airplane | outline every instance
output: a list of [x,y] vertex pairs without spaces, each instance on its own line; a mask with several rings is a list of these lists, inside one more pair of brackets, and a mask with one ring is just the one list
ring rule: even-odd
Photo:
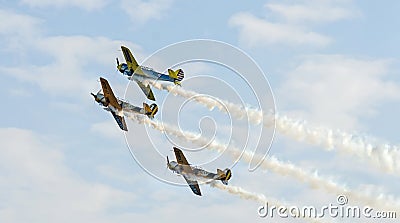
[[[149,105],[143,102],[143,108],[137,107],[130,104],[129,103],[116,98],[107,80],[101,77],[100,76],[100,81],[103,88],[96,94],[90,93],[94,98],[96,102],[103,106],[106,111],[110,111],[115,119],[120,128],[125,131],[128,131],[123,112],[125,111],[130,112],[147,115],[149,118],[153,118],[155,114],[156,114],[158,110],[158,106],[155,104]],[[103,91],[103,93],[100,92]]]
[[168,69],[168,75],[161,73],[156,71],[151,68],[139,65],[128,48],[122,45],[121,47],[126,63],[120,64],[118,58],[116,58],[117,64],[117,69],[124,75],[128,76],[128,80],[135,80],[148,99],[155,101],[154,95],[149,85],[142,82],[145,79],[159,80],[172,82],[176,85],[181,85],[181,81],[182,81],[184,77],[184,73],[182,69],[178,69],[174,72],[172,69]]
[[167,155],[167,167],[174,172],[180,175],[182,175],[190,187],[194,194],[201,196],[201,192],[196,178],[199,178],[215,180],[220,180],[224,185],[228,185],[228,181],[232,175],[231,171],[228,167],[224,170],[217,169],[217,173],[212,173],[204,170],[200,168],[193,167],[189,164],[181,150],[175,147],[173,147],[176,158],[177,161],[170,161]]

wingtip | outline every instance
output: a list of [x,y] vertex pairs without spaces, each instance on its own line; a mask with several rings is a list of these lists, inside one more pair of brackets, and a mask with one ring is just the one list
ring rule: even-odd
[[149,100],[156,101],[155,97],[153,96],[155,95],[150,95],[147,97]]

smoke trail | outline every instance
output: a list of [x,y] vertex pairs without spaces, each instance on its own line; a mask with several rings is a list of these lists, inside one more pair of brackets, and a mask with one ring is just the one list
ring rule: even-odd
[[[266,198],[264,194],[259,194],[247,191],[241,187],[224,185],[214,181],[210,181],[212,182],[209,182],[210,186],[227,192],[234,195],[238,195],[241,198],[247,200],[252,200],[260,203],[264,205],[264,208],[268,208],[265,204],[269,204],[269,207],[274,206],[278,208],[279,207],[289,207],[294,205],[283,204],[278,201],[278,200],[271,198]],[[311,222],[322,222],[317,219],[318,218],[313,218],[309,216],[304,216],[296,211],[296,213],[293,213],[298,217],[304,218],[310,221]],[[293,216],[289,214],[288,214],[288,216]]]
[[270,203],[277,206],[281,206],[282,205],[278,200],[270,198],[266,198],[264,194],[259,194],[250,192],[243,189],[241,187],[224,185],[218,182],[214,181],[210,181],[208,184],[212,187],[220,189],[228,192],[232,194],[238,195],[242,198],[248,200],[253,200],[263,204],[266,203]]
[[211,97],[204,95],[175,86],[162,84],[155,82],[149,81],[154,87],[160,90],[165,90],[175,95],[181,96],[185,98],[190,98],[200,104],[205,106],[211,110],[216,108],[225,113],[228,113],[238,119],[242,119],[248,117],[251,123],[256,124],[262,124],[267,127],[273,127],[275,121],[276,130],[282,134],[299,141],[303,141],[317,146],[321,146],[328,151],[336,150],[343,153],[356,156],[364,160],[367,160],[382,170],[388,173],[400,174],[400,151],[398,147],[387,144],[380,144],[374,145],[367,138],[357,135],[348,133],[338,130],[333,130],[321,127],[317,127],[310,125],[303,121],[294,120],[286,116],[281,116],[272,112],[268,112],[264,113],[260,110],[249,108],[226,101],[222,100],[217,101]]
[[[370,195],[352,191],[330,180],[320,176],[316,172],[312,173],[306,171],[294,165],[295,164],[286,163],[277,159],[276,157],[270,156],[265,159],[260,166],[261,168],[275,172],[280,175],[289,176],[307,184],[312,188],[321,188],[331,193],[345,195],[351,199],[357,201],[373,206],[391,208],[396,207],[399,211],[400,209],[398,202],[392,197],[381,194],[376,198]],[[183,140],[194,143],[198,145],[208,145],[205,147],[222,153],[226,151],[234,160],[244,159],[243,160],[249,163],[252,159],[262,159],[263,156],[254,154],[253,152],[247,151],[243,151],[230,145],[229,149],[228,146],[220,143],[216,140],[211,141],[195,133],[187,131],[183,132],[178,127],[164,123],[159,122],[155,120],[151,120],[141,115],[126,113],[127,117],[140,124],[146,124],[155,129],[175,136]]]

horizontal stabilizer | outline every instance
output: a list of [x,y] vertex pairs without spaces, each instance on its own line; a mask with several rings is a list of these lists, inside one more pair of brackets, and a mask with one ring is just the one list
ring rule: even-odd
[[168,74],[171,79],[173,79],[175,84],[180,85],[180,81],[182,81],[184,77],[184,73],[182,69],[179,69],[175,71],[171,70],[173,69],[168,69]]
[[227,168],[223,171],[219,169],[217,169],[217,174],[218,178],[216,179],[221,180],[222,184],[228,185],[228,182],[232,175],[231,170],[228,168]]
[[143,107],[145,111],[145,115],[146,115],[150,118],[154,118],[155,115],[158,111],[158,106],[155,104],[154,103],[149,106],[147,103],[143,103]]

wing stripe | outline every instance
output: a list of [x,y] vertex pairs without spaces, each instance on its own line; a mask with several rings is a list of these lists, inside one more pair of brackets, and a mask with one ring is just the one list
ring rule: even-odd
[[128,131],[126,123],[124,117],[123,117],[116,115],[112,110],[111,112],[112,114],[120,128],[125,131]]
[[179,149],[175,147],[173,147],[174,151],[178,164],[185,165],[189,166],[189,164],[184,155],[182,151]]
[[129,68],[130,69],[135,73],[140,75],[145,76],[144,72],[143,71],[140,67],[139,65],[133,56],[131,52],[127,47],[121,46],[121,48],[123,52],[125,59]]
[[121,47],[122,50],[126,61],[130,63],[133,63],[132,58],[131,58],[129,53],[129,49],[125,47]]
[[101,77],[100,76],[100,80],[102,87],[102,91],[103,89],[104,96],[113,107],[119,110],[123,109],[122,108],[114,94],[107,80]]
[[187,177],[183,175],[184,178],[193,192],[195,194],[199,196],[201,196],[201,193],[200,188],[197,181],[188,179]]

